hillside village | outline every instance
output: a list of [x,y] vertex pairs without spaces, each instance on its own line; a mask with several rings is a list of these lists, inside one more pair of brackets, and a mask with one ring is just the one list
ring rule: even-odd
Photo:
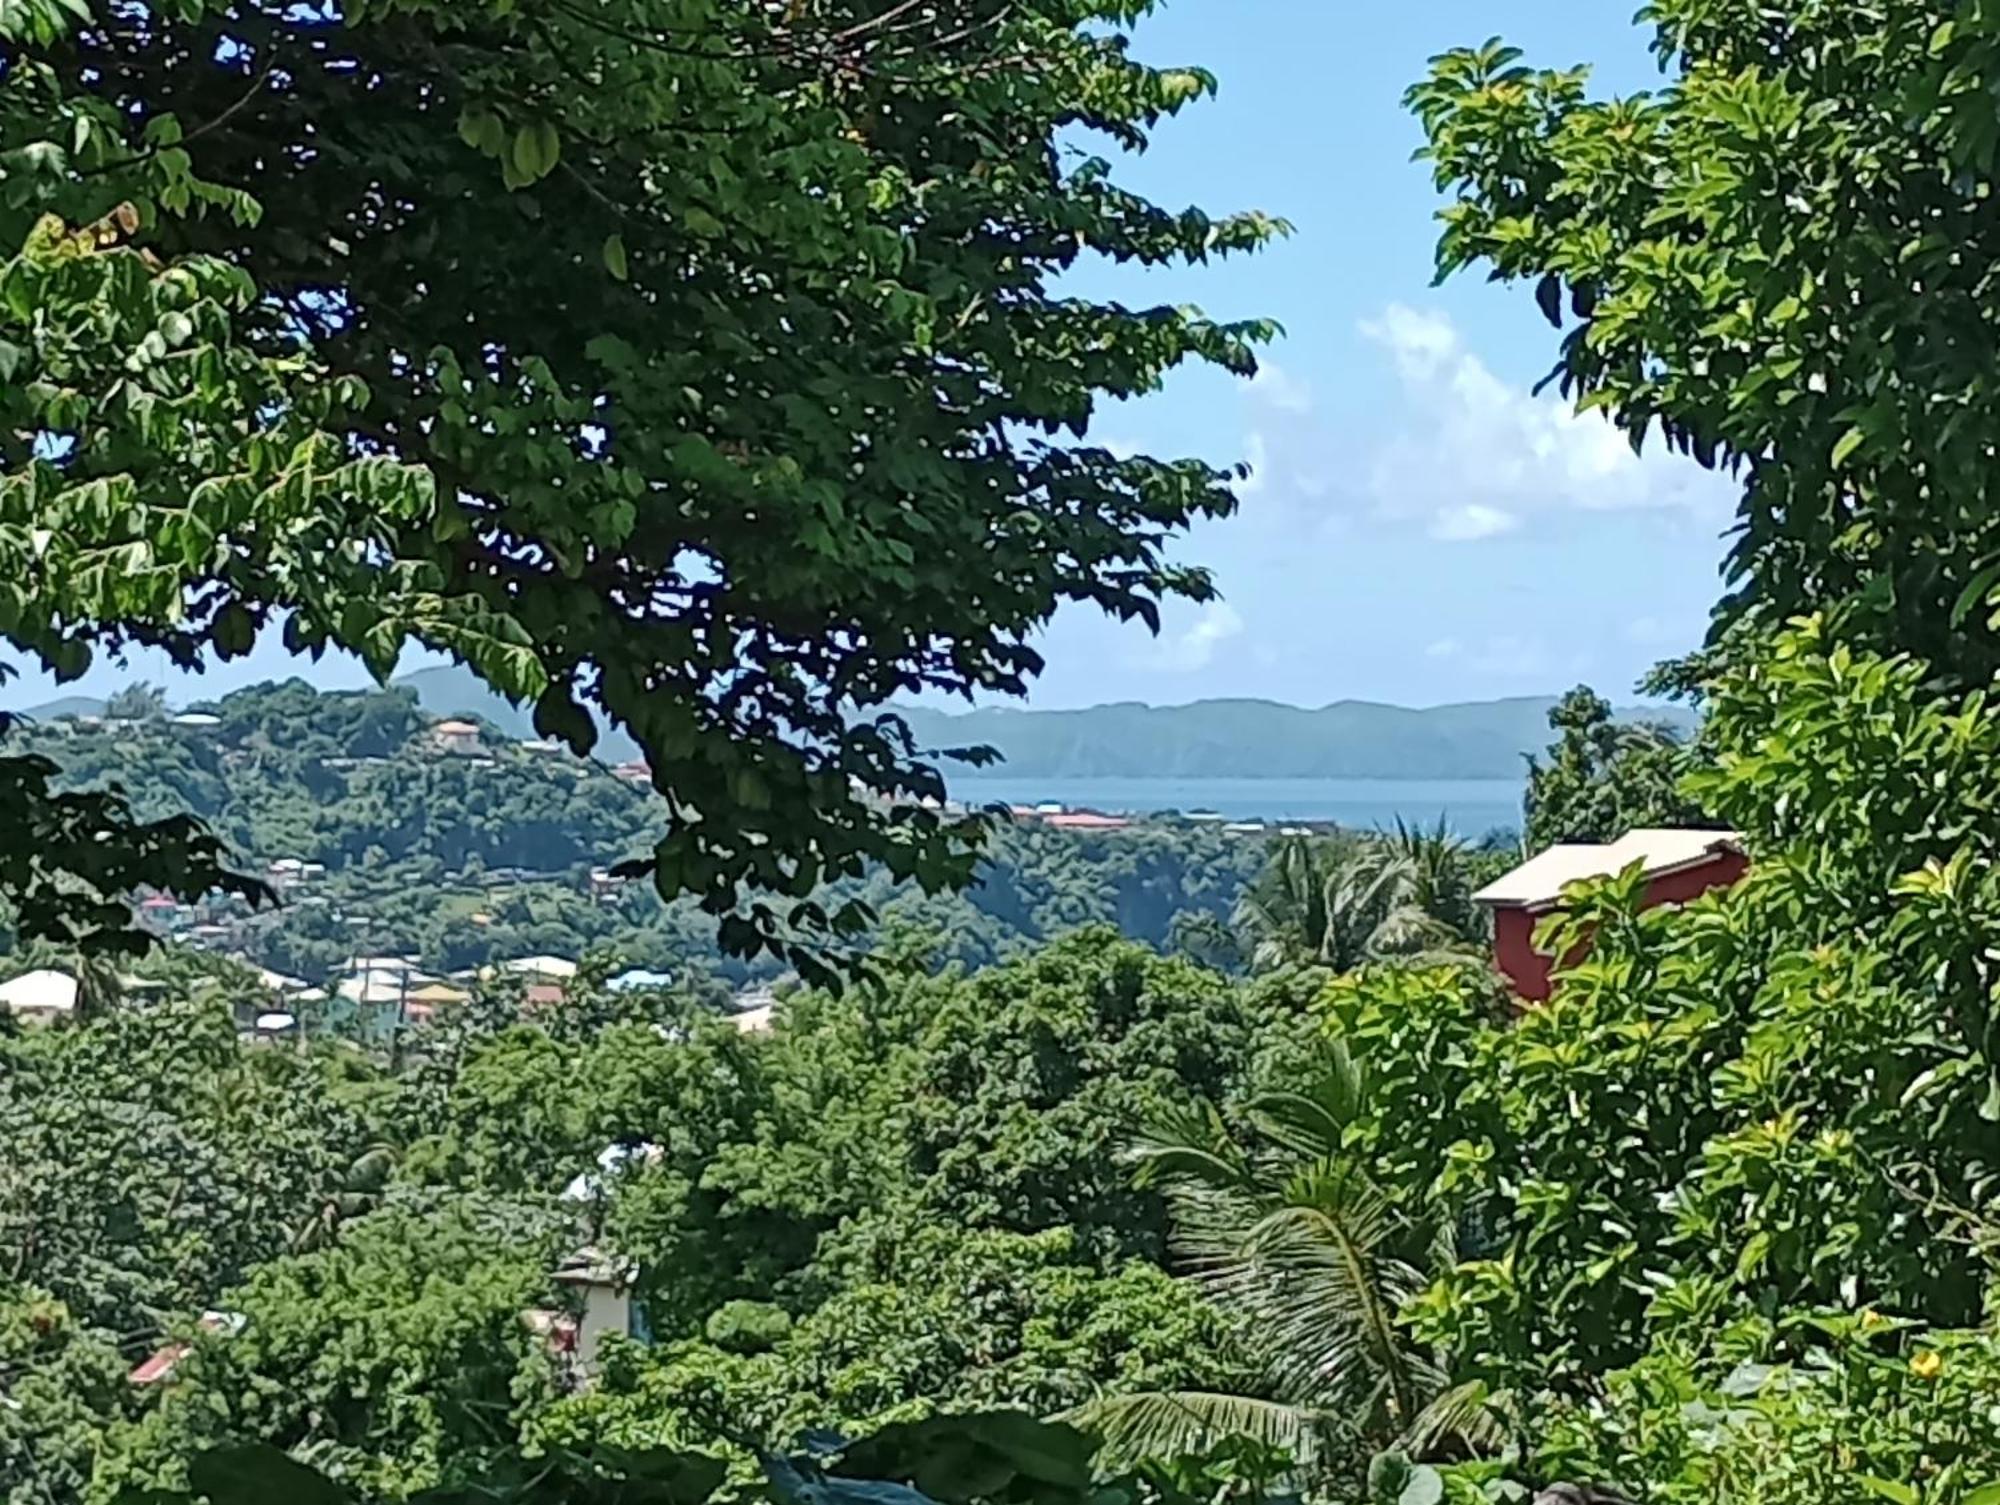
[[[718,954],[710,921],[690,905],[662,906],[646,881],[618,876],[616,864],[649,850],[657,818],[649,768],[634,759],[608,767],[547,739],[509,737],[481,719],[427,713],[407,692],[317,693],[296,682],[250,689],[179,712],[145,689],[16,727],[17,741],[54,761],[77,786],[119,785],[149,819],[188,810],[213,828],[268,895],[261,903],[222,893],[185,897],[152,891],[135,896],[138,924],[168,948],[233,968],[245,1031],[270,1037],[315,1030],[377,1042],[446,1014],[483,991],[515,989],[530,1007],[554,1004],[586,968],[589,985],[614,991],[684,985],[756,1028],[785,976],[774,964]],[[1098,918],[1149,926],[1163,941],[1174,916],[1193,903],[1220,917],[1252,873],[1263,841],[1308,828],[1194,813],[1169,819],[1080,810],[1049,802],[1005,810],[1000,881],[958,901],[867,891],[890,912],[927,915],[969,959],[994,956],[1025,938]],[[1063,866],[1074,858],[1125,873],[1115,883],[1168,884],[1157,898],[1063,897],[1061,873],[1016,883],[1004,855],[1017,850]],[[76,1006],[74,979],[27,966],[0,993],[24,1017],[57,1016]],[[1175,873],[1185,861],[1227,860],[1234,874],[1222,890],[1201,879],[1183,894]]]

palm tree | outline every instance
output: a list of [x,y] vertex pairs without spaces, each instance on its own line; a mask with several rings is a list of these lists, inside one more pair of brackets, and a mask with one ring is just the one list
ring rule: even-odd
[[1266,970],[1288,964],[1315,964],[1344,972],[1371,960],[1428,958],[1466,946],[1480,930],[1463,846],[1441,822],[1433,832],[1398,824],[1393,832],[1373,835],[1345,831],[1328,837],[1288,836],[1276,842],[1264,872],[1244,894],[1231,918],[1255,969]]
[[1453,1255],[1448,1221],[1382,1187],[1344,1143],[1346,1129],[1367,1111],[1368,1075],[1341,1043],[1330,1042],[1306,1090],[1260,1096],[1245,1111],[1254,1135],[1240,1144],[1211,1103],[1182,1110],[1153,1126],[1131,1149],[1142,1180],[1165,1190],[1172,1219],[1172,1248],[1188,1274],[1221,1311],[1236,1318],[1267,1379],[1267,1396],[1156,1392],[1099,1398],[1065,1418],[1099,1432],[1116,1454],[1166,1456],[1202,1450],[1227,1437],[1244,1436],[1286,1451],[1306,1470],[1396,1447],[1413,1455],[1492,1441],[1498,1421],[1483,1386],[1452,1384],[1445,1356],[1416,1345],[1398,1321],[1399,1310]]

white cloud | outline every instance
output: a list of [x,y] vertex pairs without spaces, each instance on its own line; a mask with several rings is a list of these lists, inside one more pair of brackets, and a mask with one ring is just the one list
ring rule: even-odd
[[1737,496],[1734,483],[1659,448],[1635,456],[1623,434],[1595,413],[1579,414],[1556,392],[1538,397],[1499,378],[1467,345],[1449,318],[1440,312],[1395,304],[1361,326],[1362,334],[1387,352],[1408,408],[1407,416],[1375,450],[1363,483],[1383,514],[1423,520],[1434,538],[1463,541],[1489,537],[1512,529],[1534,514],[1562,510],[1643,509],[1673,511],[1720,523]]
[[1191,623],[1178,631],[1170,631],[1157,640],[1146,660],[1149,667],[1172,672],[1191,672],[1210,665],[1221,644],[1242,634],[1246,626],[1239,613],[1226,602],[1213,601],[1203,605]]
[[1260,358],[1257,371],[1247,384],[1251,395],[1261,402],[1286,413],[1303,414],[1313,409],[1313,397],[1309,385],[1289,373],[1270,358]]
[[1456,638],[1446,637],[1434,641],[1426,647],[1425,652],[1428,657],[1446,659],[1455,657],[1462,652],[1462,646]]
[[1490,537],[1513,530],[1519,525],[1519,518],[1513,514],[1482,503],[1464,503],[1439,509],[1432,517],[1429,527],[1430,536],[1443,541],[1471,541]]

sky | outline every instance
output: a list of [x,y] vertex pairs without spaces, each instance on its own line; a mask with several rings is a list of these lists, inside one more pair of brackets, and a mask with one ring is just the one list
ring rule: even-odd
[[[1178,373],[1162,394],[1101,412],[1090,439],[1108,447],[1252,465],[1236,516],[1197,527],[1178,554],[1213,570],[1220,601],[1169,607],[1160,637],[1079,609],[1062,612],[1038,644],[1049,665],[1029,702],[1038,708],[1252,696],[1314,707],[1350,697],[1414,705],[1556,692],[1582,681],[1623,699],[1649,664],[1697,645],[1715,596],[1734,489],[1681,457],[1632,451],[1604,422],[1530,390],[1554,361],[1555,338],[1525,289],[1487,284],[1478,272],[1432,287],[1436,198],[1401,96],[1435,52],[1501,35],[1541,66],[1592,65],[1599,88],[1624,92],[1657,84],[1644,33],[1602,0],[1448,0],[1357,6],[1329,0],[1170,0],[1136,32],[1135,51],[1157,64],[1200,64],[1220,77],[1220,94],[1164,126],[1145,155],[1120,162],[1119,180],[1167,205],[1261,209],[1292,221],[1295,235],[1254,258],[1160,273],[1101,266],[1080,270],[1073,288],[1135,304],[1194,303],[1218,318],[1273,317],[1285,328],[1254,383],[1203,370]],[[292,672],[331,688],[368,682],[354,661],[294,662],[275,641],[193,682],[147,654],[99,667],[67,690],[29,672],[0,687],[0,707],[31,706],[59,693],[101,693],[137,677],[165,683],[177,702]]]

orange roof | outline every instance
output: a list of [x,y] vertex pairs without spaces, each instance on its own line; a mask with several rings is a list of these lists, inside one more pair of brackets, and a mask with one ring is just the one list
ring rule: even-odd
[[189,1344],[175,1343],[162,1348],[128,1373],[129,1382],[136,1385],[147,1385],[157,1383],[169,1378],[179,1363],[191,1350]]

